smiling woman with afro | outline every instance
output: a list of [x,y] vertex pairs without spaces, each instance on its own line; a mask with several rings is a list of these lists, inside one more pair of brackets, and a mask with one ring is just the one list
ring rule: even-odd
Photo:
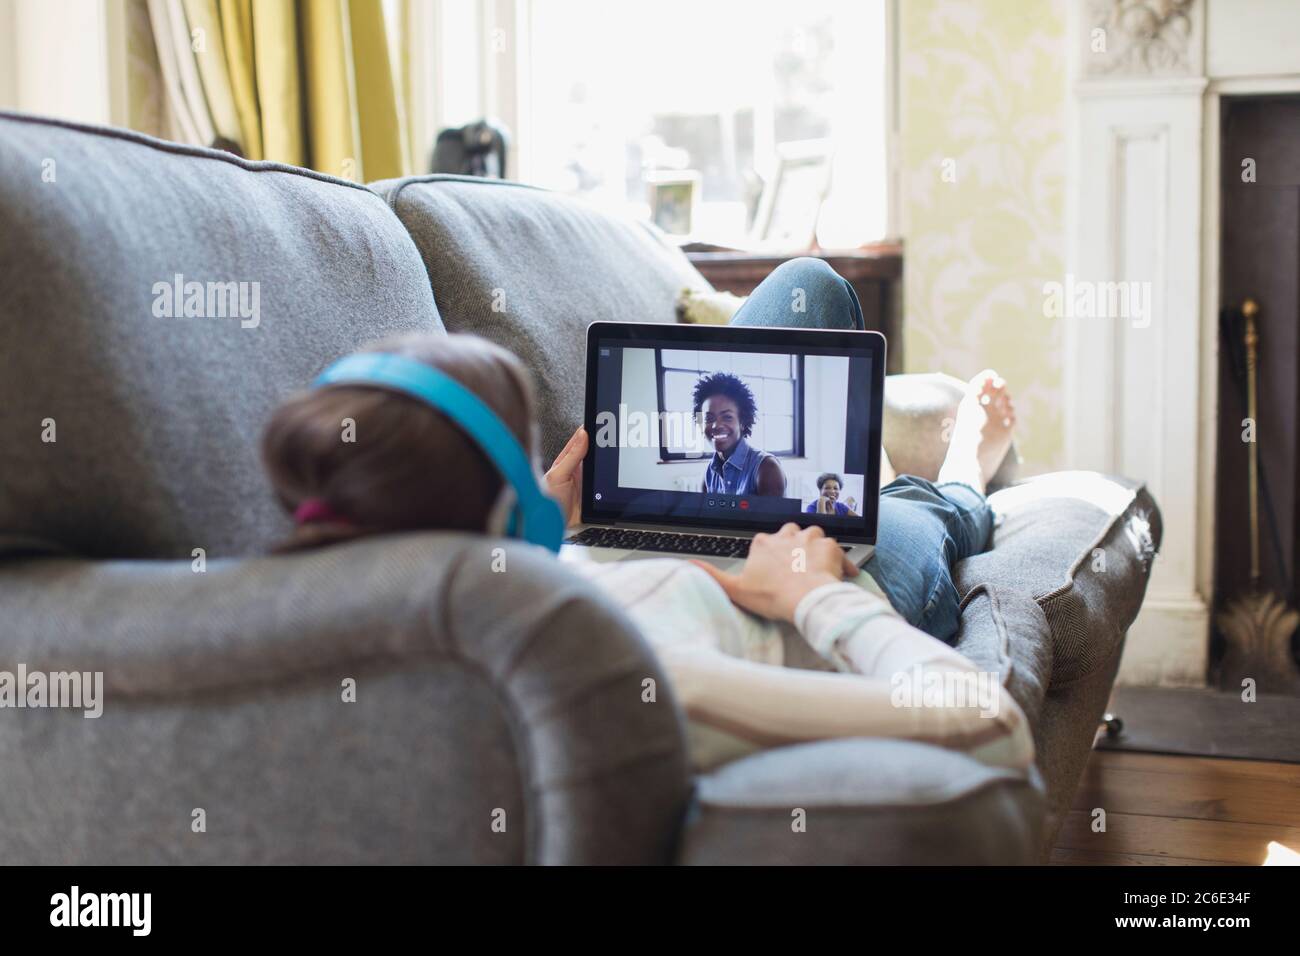
[[703,491],[707,493],[739,495],[783,496],[786,488],[785,476],[777,459],[768,452],[752,448],[747,440],[752,434],[758,411],[753,392],[739,377],[724,372],[703,375],[696,383],[693,394],[693,411],[701,422],[705,438],[715,450],[704,475]]

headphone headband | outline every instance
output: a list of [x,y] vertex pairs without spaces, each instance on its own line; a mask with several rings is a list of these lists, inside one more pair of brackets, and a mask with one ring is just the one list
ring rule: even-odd
[[418,360],[390,353],[356,353],[333,363],[315,379],[314,387],[333,385],[366,385],[387,388],[418,399],[446,416],[473,440],[514,490],[518,499],[512,534],[558,553],[564,532],[564,518],[557,504],[539,488],[529,458],[517,439],[496,413],[476,395],[449,375]]

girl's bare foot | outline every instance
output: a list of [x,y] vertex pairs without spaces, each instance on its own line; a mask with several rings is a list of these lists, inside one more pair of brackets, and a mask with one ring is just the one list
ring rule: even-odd
[[968,484],[982,493],[1010,448],[1016,418],[1015,409],[1004,379],[992,370],[986,369],[971,379],[966,393],[959,405],[946,456],[938,476],[939,483],[953,481]]

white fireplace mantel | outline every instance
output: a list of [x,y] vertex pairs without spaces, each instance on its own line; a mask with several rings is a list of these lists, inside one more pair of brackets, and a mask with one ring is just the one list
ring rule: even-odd
[[1077,280],[1150,282],[1152,301],[1150,322],[1110,318],[1069,318],[1065,325],[1065,428],[1068,465],[1144,478],[1161,507],[1164,535],[1142,612],[1129,633],[1119,681],[1132,684],[1202,685],[1206,679],[1213,569],[1219,236],[1219,101],[1223,95],[1300,92],[1300,3],[1286,0],[1072,0],[1069,20],[1070,76],[1067,190],[1067,272]]

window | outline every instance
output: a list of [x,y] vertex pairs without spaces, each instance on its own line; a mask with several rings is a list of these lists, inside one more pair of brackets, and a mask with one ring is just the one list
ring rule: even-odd
[[693,391],[700,376],[713,372],[728,372],[740,378],[752,391],[758,411],[749,442],[753,447],[781,456],[801,455],[803,448],[802,421],[802,357],[783,354],[656,349],[656,366],[660,411],[670,413],[660,417],[661,429],[660,438],[661,460],[667,461],[708,457],[709,453],[688,450],[681,438],[663,424],[667,419],[688,420],[694,413]]
[[[692,237],[739,248],[754,245],[756,219],[771,220],[759,207],[763,184],[776,176],[783,157],[813,143],[825,143],[831,190],[820,210],[817,235],[823,247],[849,247],[886,234],[886,0],[711,0],[671,0],[635,5],[596,0],[552,0],[534,5],[529,28],[527,142],[519,144],[527,155],[523,179],[649,218],[651,182],[693,183],[697,193],[689,230]],[[820,196],[795,195],[791,202],[817,205]]]

